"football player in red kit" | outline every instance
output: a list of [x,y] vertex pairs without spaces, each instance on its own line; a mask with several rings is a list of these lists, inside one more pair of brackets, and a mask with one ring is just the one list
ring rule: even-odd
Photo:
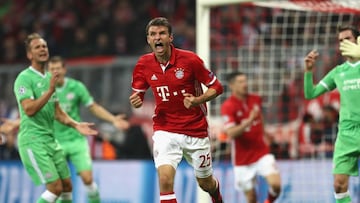
[[[174,190],[174,182],[176,169],[183,157],[193,167],[198,184],[205,191],[209,193],[214,203],[222,203],[222,197],[219,191],[219,184],[213,175],[210,141],[208,135],[207,111],[206,102],[216,97],[223,92],[223,88],[221,84],[213,73],[205,67],[203,61],[193,52],[179,49],[174,47],[172,43],[173,39],[172,27],[166,18],[160,17],[151,20],[146,27],[147,41],[153,52],[140,57],[133,72],[132,83],[133,94],[129,98],[130,102],[133,107],[138,108],[142,106],[145,92],[148,88],[151,88],[156,102],[156,106],[153,118],[153,139],[154,143],[153,148],[153,155],[156,168],[157,168],[160,191],[160,203],[175,203],[177,202]],[[204,93],[200,84],[207,86],[207,89]]]
[[256,175],[264,176],[269,186],[268,202],[273,202],[279,196],[281,189],[281,184],[279,172],[276,166],[274,155],[270,154],[268,145],[264,142],[264,126],[261,111],[261,98],[257,95],[248,93],[247,86],[247,78],[245,74],[240,72],[229,74],[227,81],[232,94],[221,106],[221,112],[224,122],[224,129],[226,134],[231,138],[232,146],[232,161],[234,166],[235,186],[238,190],[244,191],[246,197],[249,203],[257,203],[255,187],[254,184]]

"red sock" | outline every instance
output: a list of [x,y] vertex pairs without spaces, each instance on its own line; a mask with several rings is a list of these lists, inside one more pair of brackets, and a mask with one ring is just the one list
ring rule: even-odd
[[166,193],[160,193],[160,203],[177,203],[175,193],[173,192],[170,192]]

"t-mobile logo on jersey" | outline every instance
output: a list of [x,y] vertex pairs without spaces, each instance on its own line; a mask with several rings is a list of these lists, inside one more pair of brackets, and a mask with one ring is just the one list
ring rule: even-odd
[[156,88],[158,93],[158,97],[159,95],[162,99],[162,101],[169,101],[168,97],[170,96],[169,89],[168,91],[168,86],[160,86]]
[[[169,101],[169,96],[170,98],[171,94],[169,90],[168,86],[158,86],[160,87],[156,87],[157,93],[158,91],[158,96],[162,98],[162,101]],[[185,93],[186,92],[183,88],[183,90],[177,91],[172,92],[172,95],[175,96],[179,95],[180,92],[181,95]]]

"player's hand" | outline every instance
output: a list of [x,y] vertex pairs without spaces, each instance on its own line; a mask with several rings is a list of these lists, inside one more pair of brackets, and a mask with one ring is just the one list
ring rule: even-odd
[[88,136],[94,136],[98,134],[98,131],[93,129],[92,127],[96,124],[93,123],[83,122],[78,123],[75,127],[81,134]]
[[360,35],[357,39],[357,44],[354,43],[346,39],[341,42],[340,45],[339,49],[340,49],[342,55],[344,56],[356,58],[360,58]]
[[183,94],[184,98],[183,102],[185,107],[188,109],[192,107],[197,106],[199,104],[196,97],[189,93],[185,93]]
[[253,121],[260,115],[260,108],[258,106],[254,106],[251,111],[249,117],[250,120]]
[[305,71],[312,71],[314,65],[317,58],[319,54],[316,50],[312,50],[312,51],[308,53],[308,54],[305,58],[304,60],[305,64]]
[[55,92],[56,84],[58,83],[59,77],[59,73],[55,71],[55,73],[54,71],[51,75],[50,84],[49,90],[53,92]]
[[139,94],[140,94],[140,92],[136,92],[132,94],[129,98],[130,103],[134,108],[138,108],[142,106],[143,103],[141,98]]
[[1,118],[2,123],[3,122],[1,126],[0,125],[1,131],[1,132],[5,134],[9,134],[13,132],[19,127],[20,123],[20,121],[18,120],[12,120],[4,118]]
[[115,115],[115,119],[112,123],[117,129],[122,130],[126,130],[130,127],[130,123],[126,120],[126,115],[124,114],[120,114],[116,116]]

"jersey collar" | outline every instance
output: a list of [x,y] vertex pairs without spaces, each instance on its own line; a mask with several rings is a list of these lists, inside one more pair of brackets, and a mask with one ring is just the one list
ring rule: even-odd
[[47,77],[46,76],[46,70],[44,74],[43,74],[34,68],[35,67],[29,66],[29,69],[35,73],[36,74],[37,74],[43,78]]
[[171,46],[171,54],[170,58],[169,65],[174,65],[175,63],[176,54],[176,50],[173,44],[169,45]]
[[360,63],[360,61],[354,62],[356,63],[352,63],[349,61],[347,61],[348,65],[352,66],[350,67],[355,67],[359,65]]

